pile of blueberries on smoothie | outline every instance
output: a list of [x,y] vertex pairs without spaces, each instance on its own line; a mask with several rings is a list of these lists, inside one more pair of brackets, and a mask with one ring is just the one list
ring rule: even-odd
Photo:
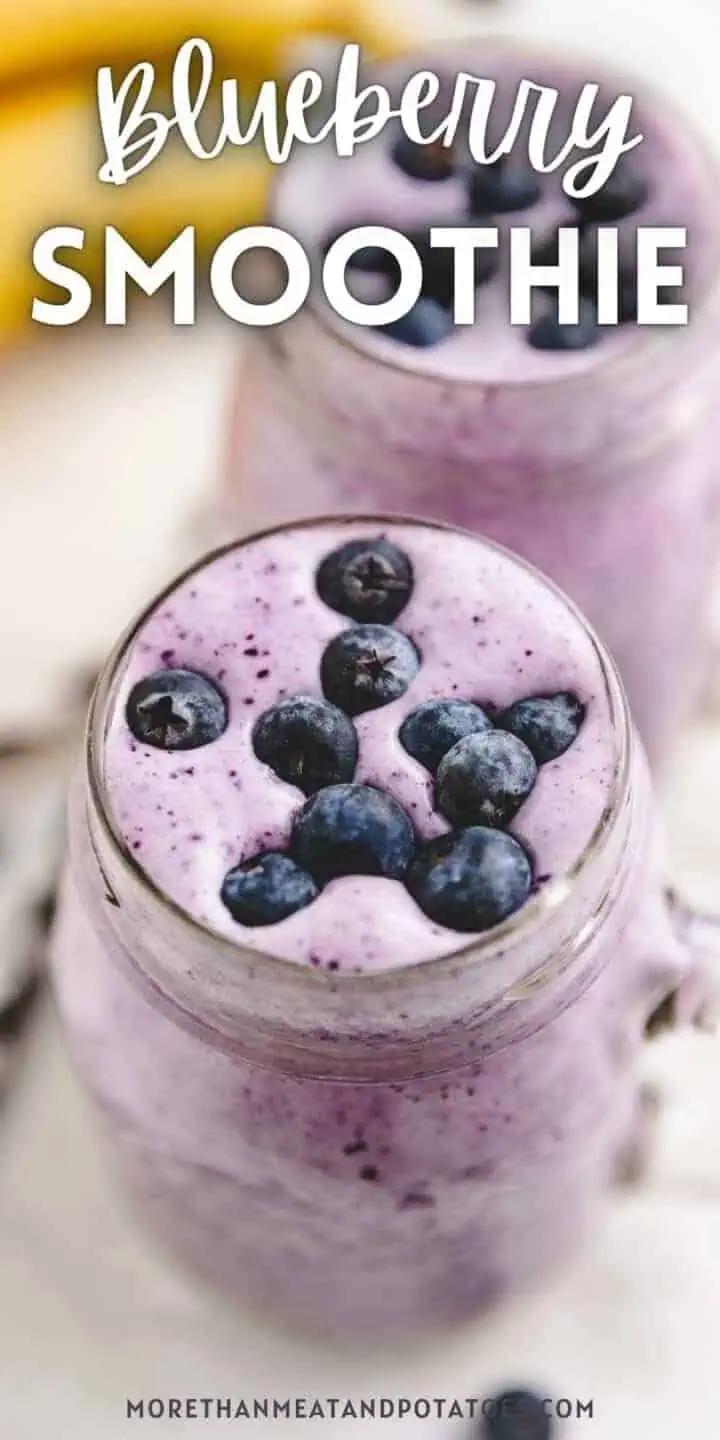
[[[568,201],[562,225],[578,228],[580,308],[577,324],[560,323],[550,289],[547,308],[536,318],[527,331],[527,343],[536,350],[582,350],[596,345],[604,336],[596,317],[598,227],[623,221],[639,212],[649,197],[649,187],[635,164],[623,157],[602,189],[593,195]],[[531,223],[544,195],[542,176],[508,155],[486,166],[464,161],[440,143],[420,145],[402,135],[391,150],[393,164],[409,179],[426,183],[431,191],[446,181],[462,179],[465,189],[467,226],[494,225],[498,217],[523,213],[523,223]],[[429,208],[428,224],[406,232],[422,262],[423,280],[421,296],[406,316],[381,328],[385,336],[414,348],[438,345],[453,332],[454,257],[451,250],[430,247],[430,230],[436,217]],[[397,260],[389,251],[374,246],[359,248],[348,262],[350,270],[380,277],[394,293],[400,278]],[[637,276],[634,255],[621,253],[618,274],[618,319],[621,325],[635,320],[637,312]],[[500,281],[500,251],[485,248],[475,250],[474,275],[476,288]],[[536,266],[558,265],[558,224],[536,238],[531,255]]]
[[[420,840],[407,813],[394,798],[376,786],[353,783],[360,749],[353,718],[391,704],[407,692],[423,661],[414,643],[395,626],[412,593],[415,578],[410,558],[396,543],[384,537],[351,540],[325,556],[314,577],[318,595],[329,608],[353,622],[328,642],[318,664],[323,697],[296,694],[269,707],[255,723],[252,740],[255,757],[308,798],[293,821],[286,849],[262,852],[229,870],[222,886],[222,902],[239,926],[270,926],[309,906],[329,882],[342,876],[373,875],[402,882],[423,913],[435,922],[457,932],[480,933],[498,925],[523,906],[540,883],[526,848],[507,829],[534,788],[540,767],[558,759],[574,743],[584,719],[584,706],[570,693],[522,698],[503,711],[465,698],[448,697],[424,701],[406,715],[399,728],[399,743],[432,777],[435,810],[453,827],[440,835]],[[228,705],[218,686],[206,676],[189,669],[163,669],[135,683],[125,708],[128,727],[139,742],[165,750],[190,750],[216,741],[228,725]]]

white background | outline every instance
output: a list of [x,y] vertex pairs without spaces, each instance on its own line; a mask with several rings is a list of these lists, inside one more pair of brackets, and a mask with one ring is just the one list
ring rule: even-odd
[[[597,1440],[633,1440],[646,1430],[657,1440],[716,1433],[720,1394],[716,1337],[720,1330],[720,1040],[685,1038],[660,1045],[651,1063],[669,1089],[669,1104],[651,1181],[642,1192],[613,1199],[589,1253],[541,1295],[447,1340],[402,1352],[332,1353],[225,1307],[172,1265],[130,1221],[114,1189],[94,1117],[73,1079],[53,1016],[49,1012],[33,1037],[20,1084],[0,1135],[0,1437],[4,1440],[117,1440],[133,1432],[124,1415],[125,1395],[483,1394],[509,1379],[536,1383],[548,1393],[595,1398],[595,1419],[560,1433]],[[45,717],[48,693],[60,695],[69,666],[94,660],[157,579],[171,569],[183,535],[217,470],[224,399],[238,341],[230,325],[210,318],[193,332],[170,334],[151,310],[128,334],[65,336],[0,366],[0,603],[3,675],[0,723]],[[657,0],[427,0],[406,2],[416,22],[461,32],[481,26],[530,29],[545,40],[564,37],[660,80],[690,107],[710,137],[720,132],[720,6],[713,0],[658,5]],[[693,896],[712,901],[720,872],[720,727],[708,719],[687,737],[666,786],[665,800],[679,873]],[[153,1422],[154,1437],[227,1434],[227,1423]],[[375,1428],[419,1440],[447,1433],[434,1421]],[[308,1427],[258,1422],[249,1433],[300,1436]],[[321,1433],[350,1439],[375,1427],[345,1422]]]

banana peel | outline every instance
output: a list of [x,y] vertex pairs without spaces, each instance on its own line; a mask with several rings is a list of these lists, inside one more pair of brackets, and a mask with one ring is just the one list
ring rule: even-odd
[[228,149],[211,162],[195,158],[180,144],[169,146],[155,162],[122,188],[103,184],[96,177],[102,160],[94,78],[80,73],[87,64],[116,64],[129,55],[128,65],[161,53],[171,60],[178,46],[193,34],[206,38],[223,58],[223,71],[240,77],[281,78],[289,48],[311,36],[357,42],[377,57],[397,52],[405,38],[381,10],[359,0],[277,0],[272,7],[253,0],[211,0],[202,10],[185,0],[71,0],[0,0],[0,182],[6,202],[0,233],[0,346],[19,336],[44,329],[31,322],[32,299],[58,299],[57,293],[32,269],[32,246],[39,233],[55,225],[72,225],[85,230],[86,247],[68,262],[93,283],[101,275],[104,228],[113,225],[150,261],[188,224],[195,227],[199,255],[209,254],[231,230],[260,221],[265,211],[273,170],[260,148]]

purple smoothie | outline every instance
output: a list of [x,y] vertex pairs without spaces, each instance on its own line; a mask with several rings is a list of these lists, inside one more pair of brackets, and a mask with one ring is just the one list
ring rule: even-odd
[[[282,699],[319,693],[318,666],[325,647],[349,621],[321,602],[314,582],[322,558],[349,538],[377,536],[376,528],[345,524],[284,531],[227,553],[182,585],[151,615],[133,646],[105,741],[104,776],[121,839],[161,891],[203,925],[255,949],[267,950],[269,933],[265,928],[238,928],[220,899],[223,878],[229,867],[264,851],[282,849],[305,796],[276,775],[253,752],[253,728],[260,715]],[[542,767],[531,795],[508,828],[526,844],[545,883],[571,869],[601,821],[615,780],[614,740],[602,673],[593,643],[580,625],[568,626],[566,602],[537,576],[463,534],[401,524],[393,529],[393,540],[412,556],[415,588],[397,623],[421,653],[421,666],[405,694],[389,705],[359,715],[354,721],[360,747],[354,782],[379,787],[399,802],[421,836],[433,836],[451,827],[435,809],[431,774],[402,747],[399,734],[403,719],[425,701],[446,698],[480,701],[501,711],[526,696],[572,692],[588,710],[576,742],[557,764]],[[428,922],[402,886],[382,878],[347,876],[335,880],[312,905],[272,928],[272,951],[286,959],[356,971],[388,969],[450,953],[458,947],[458,935]],[[186,754],[164,754],[139,744],[127,726],[124,709],[133,686],[146,675],[178,664],[213,677],[227,697],[233,721],[215,743]]]
[[[634,83],[610,79],[589,61],[582,68],[504,45],[481,43],[468,53],[419,55],[382,73],[389,85],[426,66],[453,79],[458,68],[496,79],[499,134],[522,77],[559,88],[558,141],[568,133],[568,115],[584,82],[601,81],[601,113],[619,92],[635,99],[631,130],[645,140],[627,159],[643,199],[617,221],[623,280],[632,289],[635,236],[638,226],[686,226],[688,248],[662,258],[685,266],[684,288],[666,298],[689,303],[688,327],[639,327],[631,321],[595,332],[587,346],[536,348],[525,328],[508,324],[508,229],[529,225],[540,250],[561,225],[580,226],[588,270],[599,225],[576,211],[561,189],[562,172],[540,178],[542,192],[526,208],[471,216],[467,162],[461,152],[449,178],[426,182],[403,173],[393,158],[398,134],[390,129],[345,160],[323,146],[298,151],[276,187],[275,219],[319,255],[332,235],[360,224],[379,223],[405,232],[468,219],[500,229],[500,269],[477,288],[477,321],[473,327],[452,329],[436,344],[420,345],[339,321],[319,297],[281,329],[252,333],[237,381],[229,433],[225,517],[229,530],[366,507],[421,514],[473,528],[524,555],[563,586],[595,624],[618,662],[650,759],[658,761],[699,696],[708,657],[706,599],[718,541],[713,370],[717,352],[717,174],[672,108]],[[355,271],[355,292],[386,294],[388,279]],[[536,292],[534,321],[552,313],[552,296]],[[522,138],[512,164],[523,164]]]
[[[71,858],[55,945],[56,989],[79,1066],[108,1119],[125,1175],[161,1234],[198,1268],[229,1290],[300,1323],[352,1332],[425,1328],[461,1320],[527,1282],[570,1249],[585,1229],[598,1196],[637,1139],[638,1111],[634,1065],[649,1017],[673,993],[679,1018],[690,1018],[697,1004],[697,970],[667,902],[647,772],[612,665],[576,610],[535,572],[476,537],[420,522],[325,522],[265,535],[231,548],[195,568],[142,615],[107,665],[94,705],[86,763],[76,780],[71,809]],[[383,537],[410,559],[411,583],[392,628],[415,646],[419,665],[398,698],[351,715],[359,747],[350,783],[391,797],[412,826],[414,855],[397,878],[363,872],[354,849],[347,873],[317,882],[318,894],[278,923],[242,924],[223,899],[227,873],[267,852],[292,854],[299,816],[327,786],[305,794],[257,756],[258,719],[297,694],[319,701],[328,693],[327,647],[357,631],[357,619],[327,605],[318,592],[321,562],[352,541],[375,544]],[[453,745],[431,774],[399,741],[402,723],[430,699],[475,701],[490,718],[482,737],[518,735],[516,702],[562,694],[577,700],[575,731],[556,759],[543,758],[536,736],[524,731],[539,758],[531,791],[512,816],[484,830],[529,858],[533,884],[497,924],[439,924],[409,883],[418,856],[449,830],[442,776]],[[182,699],[156,709],[159,684],[166,701],[178,670],[216,688],[224,709],[204,709],[193,747],[166,748],[186,732]],[[151,712],[137,705],[154,685]]]

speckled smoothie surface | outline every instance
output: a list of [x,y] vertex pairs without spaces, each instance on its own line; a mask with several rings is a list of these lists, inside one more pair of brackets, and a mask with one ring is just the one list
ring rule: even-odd
[[[237,924],[221,901],[222,880],[230,868],[264,851],[286,849],[291,827],[306,798],[257,759],[252,744],[253,726],[267,707],[293,695],[321,696],[320,659],[328,642],[351,623],[320,601],[315,584],[316,569],[329,552],[352,538],[387,535],[410,556],[414,572],[414,591],[394,626],[413,641],[421,656],[418,672],[402,698],[355,719],[360,748],[354,781],[378,787],[400,803],[421,839],[450,828],[433,807],[433,779],[398,741],[401,720],[423,700],[455,697],[502,709],[520,698],[571,691],[587,709],[577,740],[561,758],[540,768],[535,787],[509,827],[531,854],[536,885],[543,885],[572,866],[587,845],[604,811],[613,781],[615,754],[604,680],[592,639],[562,597],[535,575],[477,538],[427,525],[332,522],[277,532],[227,551],[185,579],[142,621],[131,642],[107,730],[103,767],[113,821],[131,854],[157,887],[200,923],[246,946],[306,965],[357,972],[397,967],[450,953],[470,938],[428,920],[399,881],[371,876],[344,876],[329,883],[311,906],[274,925],[252,928]],[[229,723],[220,738],[200,749],[171,753],[139,743],[128,727],[124,708],[133,685],[159,669],[180,667],[202,672],[216,683],[228,701]]]

